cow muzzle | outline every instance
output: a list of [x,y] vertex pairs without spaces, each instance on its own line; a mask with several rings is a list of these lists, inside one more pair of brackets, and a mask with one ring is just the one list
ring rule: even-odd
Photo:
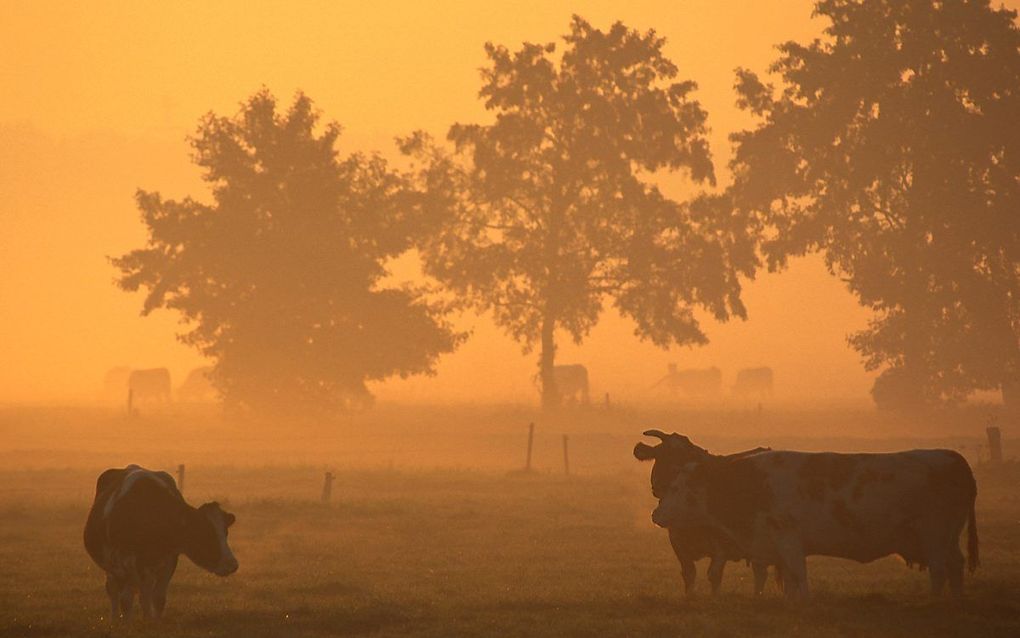
[[215,575],[223,577],[231,575],[238,570],[239,566],[238,561],[231,555],[222,561],[213,572]]
[[669,511],[660,504],[660,505],[655,508],[652,513],[652,522],[656,525],[660,527],[666,528],[670,527],[673,517]]

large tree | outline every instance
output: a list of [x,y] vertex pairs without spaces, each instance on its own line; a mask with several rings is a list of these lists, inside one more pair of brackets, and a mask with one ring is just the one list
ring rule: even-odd
[[341,128],[333,122],[322,126],[309,98],[299,94],[287,112],[278,112],[276,100],[265,89],[247,100],[233,117],[205,116],[191,141],[196,161],[211,189],[211,202],[165,199],[155,192],[138,191],[137,202],[150,237],[146,246],[113,260],[120,272],[119,285],[127,291],[146,290],[143,315],[161,307],[177,311],[190,330],[179,337],[215,361],[214,380],[228,400],[275,412],[333,411],[364,404],[371,398],[366,381],[431,372],[439,354],[452,351],[461,338],[416,288],[384,286],[387,260],[411,248],[413,239],[427,230],[403,178],[378,157],[356,154],[340,159],[336,147]]
[[665,196],[656,185],[664,172],[684,171],[694,182],[714,184],[713,166],[706,137],[706,112],[691,96],[696,83],[678,80],[678,67],[663,54],[664,39],[652,31],[641,33],[617,23],[605,32],[574,16],[561,53],[555,44],[525,44],[516,52],[489,43],[480,96],[494,117],[490,124],[454,124],[449,131],[450,151],[418,132],[404,141],[404,151],[420,160],[420,180],[432,217],[441,221],[443,230],[424,246],[425,269],[474,308],[487,313],[528,351],[539,344],[543,407],[554,407],[560,402],[553,373],[558,329],[580,342],[597,321],[607,300],[636,322],[636,334],[661,346],[704,343],[706,339],[693,312],[699,306],[719,320],[743,315],[738,274],[751,274],[756,264],[752,231],[717,197],[701,197],[690,203],[678,203]]
[[943,0],[935,3],[906,0],[826,0],[816,3],[815,13],[829,21],[824,37],[807,44],[785,43],[770,70],[781,82],[776,88],[746,70],[738,71],[739,104],[761,119],[757,128],[733,136],[736,146],[733,195],[739,208],[772,224],[774,234],[764,246],[773,266],[781,266],[788,256],[821,249],[832,271],[845,279],[853,293],[877,314],[867,329],[850,336],[851,345],[863,355],[867,369],[884,369],[872,392],[879,405],[918,406],[960,399],[976,389],[1000,389],[1007,404],[1020,404],[1020,141],[1020,41],[1014,12],[990,8],[988,0]]

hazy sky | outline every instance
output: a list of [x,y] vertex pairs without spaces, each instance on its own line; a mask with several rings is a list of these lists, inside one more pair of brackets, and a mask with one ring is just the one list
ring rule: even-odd
[[[554,41],[565,32],[573,12],[604,28],[617,19],[642,30],[653,28],[668,39],[666,50],[685,76],[699,82],[697,96],[708,110],[717,169],[722,174],[729,152],[726,135],[750,123],[733,105],[733,69],[740,65],[763,71],[781,40],[815,38],[822,25],[810,18],[811,3],[803,0],[571,2],[393,2],[0,2],[0,353],[0,401],[92,397],[110,365],[169,366],[178,382],[200,359],[173,339],[176,318],[166,312],[139,319],[140,298],[115,290],[107,258],[141,245],[145,237],[131,198],[137,187],[159,190],[168,196],[205,195],[183,140],[204,112],[235,113],[240,101],[264,85],[286,103],[299,88],[313,98],[326,117],[344,125],[341,153],[373,149],[392,154],[392,138],[421,127],[441,136],[452,122],[482,120],[487,116],[476,97],[486,40],[516,48],[523,41]],[[719,365],[729,385],[738,367],[772,365],[781,397],[866,398],[870,380],[845,342],[847,332],[864,326],[868,316],[815,258],[808,258],[781,275],[764,275],[746,287],[749,322],[705,325],[712,342],[707,348],[662,351],[634,339],[631,325],[610,313],[581,348],[564,343],[558,361],[586,363],[596,393],[609,392],[623,399],[644,395],[672,360],[684,367]],[[438,377],[389,383],[379,389],[380,398],[536,398],[531,380],[537,364],[484,318],[464,317],[462,323],[475,329],[473,340],[441,362]]]

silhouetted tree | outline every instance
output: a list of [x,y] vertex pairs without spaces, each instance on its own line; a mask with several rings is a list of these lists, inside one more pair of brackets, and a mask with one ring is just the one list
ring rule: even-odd
[[782,266],[788,256],[822,249],[831,271],[842,276],[861,302],[877,312],[868,328],[851,336],[850,343],[864,356],[867,369],[886,368],[872,392],[880,406],[907,407],[959,399],[975,389],[1000,389],[1007,403],[1020,403],[1020,183],[1020,38],[1014,12],[992,9],[987,0],[917,2],[910,0],[826,0],[816,3],[816,13],[829,21],[824,38],[805,45],[789,42],[779,47],[780,55],[769,70],[781,78],[780,92],[749,71],[737,71],[739,104],[762,120],[758,128],[735,135],[734,196],[737,207],[774,225],[774,235],[764,245],[772,267]]
[[446,151],[420,132],[403,141],[403,150],[421,161],[420,183],[434,218],[443,219],[443,231],[423,247],[426,270],[476,309],[493,313],[496,322],[528,351],[540,344],[540,377],[544,408],[559,404],[553,372],[557,329],[566,331],[578,344],[596,323],[607,299],[636,322],[636,334],[661,346],[706,342],[692,309],[702,306],[719,320],[746,315],[739,297],[738,273],[750,273],[756,264],[751,233],[717,197],[702,197],[687,205],[671,201],[653,184],[657,172],[685,170],[695,182],[715,182],[706,135],[706,112],[690,95],[697,85],[690,81],[675,81],[679,70],[662,52],[664,40],[651,31],[642,34],[617,23],[604,33],[575,15],[561,56],[557,56],[555,44],[525,44],[516,53],[489,43],[480,96],[495,117],[492,124],[454,124],[448,134],[454,150]]
[[387,260],[406,251],[425,229],[404,180],[379,157],[354,154],[340,160],[335,147],[341,128],[333,122],[316,131],[319,118],[309,98],[299,94],[287,113],[278,113],[275,98],[265,89],[249,99],[235,117],[205,116],[191,141],[195,160],[212,190],[212,203],[166,200],[154,192],[138,191],[137,202],[150,236],[146,247],[112,260],[120,272],[119,285],[127,291],[146,289],[143,315],[161,307],[176,310],[191,330],[179,337],[216,362],[213,378],[228,400],[271,411],[333,411],[364,404],[371,399],[366,381],[431,372],[439,354],[452,351],[461,338],[441,317],[440,308],[426,301],[417,288],[384,286]]

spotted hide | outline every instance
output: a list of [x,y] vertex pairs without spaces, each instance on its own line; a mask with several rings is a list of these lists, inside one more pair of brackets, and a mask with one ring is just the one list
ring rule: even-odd
[[235,522],[235,516],[224,511],[214,501],[195,508],[186,503],[169,473],[149,471],[135,464],[122,469],[111,469],[102,473],[97,482],[96,495],[85,526],[84,541],[87,554],[107,573],[106,588],[111,604],[111,620],[119,616],[130,617],[136,592],[145,617],[161,616],[166,603],[167,588],[182,553],[197,565],[220,576],[226,576],[237,570],[238,564],[227,543],[227,529]]
[[672,530],[677,528],[710,529],[719,539],[736,547],[754,561],[780,566],[787,597],[807,597],[808,587],[805,558],[809,555],[825,555],[867,562],[895,553],[929,571],[933,595],[941,593],[948,578],[951,593],[958,597],[962,591],[964,559],[958,542],[965,524],[968,528],[968,562],[972,571],[978,564],[978,543],[975,515],[976,485],[970,467],[962,456],[951,450],[914,450],[887,454],[850,454],[768,451],[740,458],[706,458],[684,463],[653,514],[654,523]]
[[[705,558],[711,558],[707,576],[714,594],[720,589],[724,569],[727,561],[745,560],[749,558],[739,547],[706,527],[682,525],[668,528],[669,540],[674,553],[680,564],[686,595],[693,595],[697,573],[695,561]],[[641,461],[654,460],[651,477],[653,495],[661,499],[679,474],[686,463],[710,459],[733,458],[752,455],[769,449],[758,448],[728,456],[717,456],[691,443],[687,437],[674,433],[668,435],[658,430],[648,430],[644,435],[659,438],[661,442],[654,447],[641,442],[635,446],[634,456]],[[756,593],[762,593],[767,575],[767,565],[755,561],[753,565]]]

